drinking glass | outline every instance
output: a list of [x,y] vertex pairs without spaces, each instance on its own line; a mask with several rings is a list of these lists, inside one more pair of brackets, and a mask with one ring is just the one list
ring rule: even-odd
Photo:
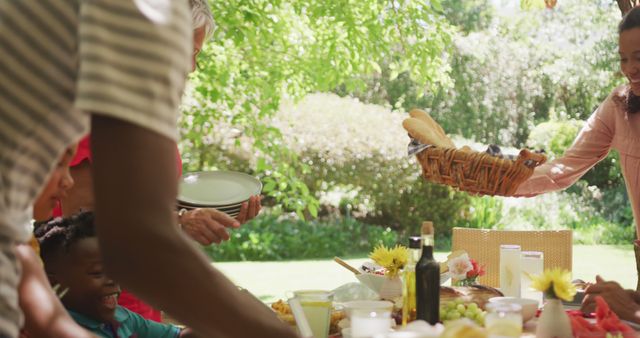
[[330,325],[330,320],[333,297],[333,293],[329,291],[315,290],[301,290],[293,292],[296,298],[299,300],[312,332],[314,338],[327,338],[328,336]]
[[521,312],[522,308],[519,304],[505,303],[491,303],[486,306],[487,311],[488,311],[485,317],[485,326],[490,337],[512,337],[517,338],[522,336],[522,316]]
[[520,298],[521,252],[521,249],[519,245],[500,245],[500,291],[506,296],[515,297]]
[[543,253],[538,251],[523,251],[521,254],[521,293],[523,298],[535,299],[539,302],[539,306],[541,306],[543,301],[543,293],[532,289],[531,286],[531,277],[535,275],[539,275],[543,273],[544,266]]

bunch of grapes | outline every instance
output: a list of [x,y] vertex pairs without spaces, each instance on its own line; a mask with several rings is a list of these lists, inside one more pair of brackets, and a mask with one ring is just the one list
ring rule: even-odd
[[444,322],[458,319],[463,318],[467,318],[474,321],[481,326],[485,325],[484,324],[484,320],[486,312],[479,308],[477,304],[472,302],[465,304],[462,299],[455,299],[455,300],[441,305],[440,310],[440,321],[444,323]]

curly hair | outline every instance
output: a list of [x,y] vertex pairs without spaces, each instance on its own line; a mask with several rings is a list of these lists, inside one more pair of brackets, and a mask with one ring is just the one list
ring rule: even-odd
[[56,218],[47,222],[36,223],[34,227],[34,234],[40,245],[40,256],[45,262],[58,252],[68,252],[70,247],[80,239],[87,238],[96,237],[93,212],[88,211],[79,213],[66,218]]

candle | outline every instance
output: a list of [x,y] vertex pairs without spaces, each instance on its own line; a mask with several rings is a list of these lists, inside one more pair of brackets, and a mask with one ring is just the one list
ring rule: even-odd
[[522,323],[521,306],[517,304],[495,303],[487,304],[487,309],[488,313],[485,317],[485,327],[486,327],[490,337],[510,337],[517,338],[521,336],[522,332]]
[[371,337],[377,334],[383,334],[389,332],[391,325],[390,313],[384,313],[380,314],[373,312],[368,316],[360,314],[351,316],[351,332],[353,338],[358,338]]

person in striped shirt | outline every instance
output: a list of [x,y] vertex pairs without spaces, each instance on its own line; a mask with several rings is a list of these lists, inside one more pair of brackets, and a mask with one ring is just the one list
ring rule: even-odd
[[[24,319],[18,305],[17,287],[22,273],[15,244],[27,242],[32,205],[64,150],[86,133],[91,124],[96,223],[106,270],[111,276],[155,306],[164,309],[202,335],[209,337],[296,337],[295,333],[279,321],[271,311],[240,291],[217,270],[211,267],[207,258],[178,230],[172,213],[177,191],[175,160],[176,116],[192,52],[191,18],[187,1],[163,0],[22,1],[0,0],[0,161],[0,337],[16,337]],[[58,336],[60,320],[32,323],[51,336]],[[44,296],[41,308],[58,309],[59,304]],[[25,277],[30,277],[32,264],[25,267]]]

